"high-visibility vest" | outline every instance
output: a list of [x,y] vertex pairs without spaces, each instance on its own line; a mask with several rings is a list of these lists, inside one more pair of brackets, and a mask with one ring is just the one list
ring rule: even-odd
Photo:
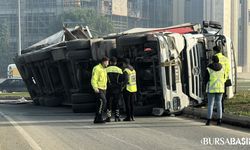
[[[119,84],[119,78],[122,73],[123,75],[122,69],[118,68],[120,67],[114,66],[110,66],[106,68],[106,69],[108,76],[108,81],[112,87],[112,84],[115,85]],[[111,76],[110,74],[115,74],[115,76]],[[117,88],[116,86],[115,88]],[[114,86],[113,87],[114,89]]]
[[99,64],[97,65],[93,68],[91,82],[91,84],[94,90],[96,89],[100,89],[105,90],[107,89],[107,73],[105,68],[100,64]]
[[228,79],[230,70],[230,66],[228,58],[221,53],[217,53],[216,56],[218,57],[219,61],[219,62],[222,66],[225,72],[225,79]]
[[209,68],[207,68],[210,78],[209,76],[208,88],[207,92],[210,93],[224,93],[224,87],[225,79],[224,75],[225,77],[225,73],[224,69],[222,69],[218,71],[213,70]]
[[135,70],[131,71],[131,70],[126,68],[124,71],[125,72],[128,74],[128,82],[126,86],[126,90],[130,92],[137,92],[136,77],[136,71]]
[[122,70],[118,67],[116,66],[110,66],[106,68],[107,73],[114,73],[123,74]]

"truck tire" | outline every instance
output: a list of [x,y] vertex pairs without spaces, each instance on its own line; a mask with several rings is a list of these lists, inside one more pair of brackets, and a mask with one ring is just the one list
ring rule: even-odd
[[82,88],[83,91],[87,93],[91,93],[93,90],[91,86],[87,85],[83,85]]
[[37,98],[36,96],[34,99],[33,97],[33,104],[37,106],[39,106],[40,105],[39,100],[38,96]]
[[141,116],[152,115],[152,112],[154,105],[147,105],[145,106],[135,106],[134,109],[134,115],[137,116]]
[[91,58],[91,54],[90,50],[82,50],[80,51],[71,51],[67,53],[66,58],[70,60],[75,60],[86,59],[90,59]]
[[90,103],[94,103],[96,102],[95,95],[94,95],[87,93],[75,93],[71,95],[71,98],[72,104],[81,104]]
[[39,97],[39,103],[41,106],[45,106],[44,98],[43,97]]
[[95,112],[96,107],[96,103],[88,103],[84,104],[72,104],[72,109],[74,113],[91,113]]
[[44,100],[44,105],[50,107],[55,107],[61,105],[61,99],[54,97],[45,97]]
[[28,79],[29,77],[29,72],[27,66],[23,65],[21,68],[21,72],[20,72],[22,75],[23,80],[24,79]]
[[66,48],[69,50],[74,50],[85,49],[90,48],[90,41],[89,40],[81,39],[76,39],[78,40],[74,40],[66,42]]

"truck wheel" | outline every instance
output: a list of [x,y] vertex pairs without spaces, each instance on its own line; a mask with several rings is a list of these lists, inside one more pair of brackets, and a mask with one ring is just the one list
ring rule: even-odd
[[135,116],[141,116],[152,115],[152,112],[154,105],[148,105],[144,106],[135,106],[134,111]]
[[74,93],[76,94],[72,94],[71,97],[72,104],[77,104],[90,103],[94,103],[96,102],[95,95],[87,93]]
[[38,96],[37,98],[36,96],[34,99],[33,97],[33,104],[37,106],[39,106],[40,105],[39,100]]
[[44,101],[45,106],[51,107],[55,107],[60,105],[61,103],[61,99],[54,97],[46,97],[45,96]]
[[44,98],[42,97],[39,98],[39,103],[41,106],[45,106]]
[[[91,93],[93,90],[91,86],[89,85],[84,84],[81,88],[82,88],[83,91],[87,93]],[[85,77],[86,77],[86,76],[85,75]],[[86,82],[87,82],[87,81],[86,80]]]
[[24,65],[20,68],[22,68],[20,73],[22,73],[23,80],[24,79],[28,79],[29,77],[29,72],[27,66]]
[[89,40],[81,39],[76,39],[78,40],[74,40],[66,42],[66,46],[68,50],[76,50],[90,48],[90,41]]
[[74,113],[91,113],[95,112],[96,106],[96,104],[94,103],[87,103],[85,104],[72,104],[72,109]]

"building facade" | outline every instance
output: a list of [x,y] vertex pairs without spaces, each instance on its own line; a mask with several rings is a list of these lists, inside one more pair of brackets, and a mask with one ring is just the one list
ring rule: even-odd
[[[111,20],[117,32],[119,32],[135,27],[161,27],[168,26],[173,24],[173,0],[167,0],[169,1],[161,0],[21,0],[21,25],[22,45],[22,49],[23,49],[37,42],[53,33],[53,22],[58,15],[63,13],[66,10],[77,8],[90,8],[96,10],[96,12],[106,16]],[[0,20],[6,20],[10,28],[12,50],[17,49],[18,25],[18,5],[17,0],[0,0]]]
[[239,53],[238,57],[240,61],[239,60],[239,65],[242,66],[242,71],[245,72],[250,72],[250,0],[241,0],[240,3],[241,12],[240,15],[240,22],[239,43]]
[[[239,65],[243,67],[243,71],[250,71],[248,64],[249,58],[248,45],[249,41],[249,10],[250,0],[172,0],[21,0],[21,17],[22,49],[23,49],[29,46],[54,33],[53,22],[58,15],[63,13],[65,10],[79,8],[90,8],[96,10],[96,12],[105,16],[112,22],[116,31],[121,32],[128,29],[136,27],[164,27],[187,22],[200,23],[204,20],[212,20],[220,22],[223,26],[223,33],[232,39],[235,47]],[[16,54],[18,46],[18,6],[17,0],[0,0],[0,21],[8,23],[10,34],[10,50],[13,56]]]

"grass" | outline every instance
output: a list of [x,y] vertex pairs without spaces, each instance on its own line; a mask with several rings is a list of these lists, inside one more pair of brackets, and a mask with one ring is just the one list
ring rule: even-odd
[[241,116],[246,116],[250,117],[250,91],[239,91],[234,97],[234,98],[227,100],[225,100],[225,112],[227,113],[236,115]]
[[12,93],[0,93],[0,98],[3,97],[30,97],[29,93],[27,92],[14,92]]

